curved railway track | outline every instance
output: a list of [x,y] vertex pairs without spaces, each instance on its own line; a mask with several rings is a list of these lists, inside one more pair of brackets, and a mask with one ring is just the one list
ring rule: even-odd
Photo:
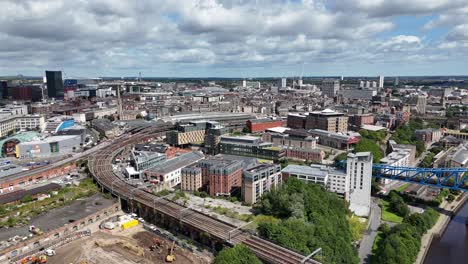
[[[160,136],[173,127],[172,125],[164,125],[156,128],[147,128],[130,135],[123,136],[115,143],[98,151],[95,155],[89,157],[89,167],[93,176],[100,185],[123,199],[141,204],[160,213],[179,220],[182,224],[187,225],[201,232],[205,232],[222,241],[226,241],[230,238],[233,244],[243,243],[249,247],[260,258],[269,263],[288,264],[295,264],[300,263],[304,256],[253,235],[246,231],[240,229],[233,231],[229,238],[229,232],[236,228],[234,225],[218,220],[191,209],[185,207],[166,199],[161,198],[154,195],[143,190],[135,188],[131,185],[121,180],[113,171],[112,164],[114,159],[126,146],[140,142],[152,137],[156,137]],[[308,263],[318,264],[320,263],[309,259]]]

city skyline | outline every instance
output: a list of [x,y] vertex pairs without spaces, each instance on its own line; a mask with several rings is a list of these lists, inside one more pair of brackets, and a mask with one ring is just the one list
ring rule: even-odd
[[108,1],[76,2],[54,0],[50,1],[5,1],[2,5],[9,15],[0,19],[0,38],[3,44],[0,50],[0,59],[5,63],[0,66],[0,76],[11,75],[43,76],[46,69],[63,71],[64,75],[93,77],[104,76],[137,76],[140,71],[146,76],[183,77],[235,77],[239,78],[258,77],[305,76],[403,76],[466,75],[466,61],[468,45],[468,3],[464,1],[365,1],[352,0],[338,1],[194,1],[190,3],[186,1]]

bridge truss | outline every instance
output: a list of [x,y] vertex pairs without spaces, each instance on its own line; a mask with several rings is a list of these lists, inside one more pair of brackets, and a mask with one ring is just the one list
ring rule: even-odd
[[441,188],[446,188],[459,191],[468,191],[468,168],[424,168],[402,167],[398,167],[381,164],[374,164],[373,169],[372,176],[376,178],[388,179],[416,183],[429,186]]

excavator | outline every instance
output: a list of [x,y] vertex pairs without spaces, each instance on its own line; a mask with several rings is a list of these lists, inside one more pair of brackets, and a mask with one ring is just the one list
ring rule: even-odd
[[47,257],[44,255],[40,255],[42,256],[36,257],[35,256],[31,257],[24,258],[21,260],[21,264],[42,264],[47,263]]
[[173,253],[174,248],[175,244],[175,242],[174,240],[169,253],[166,257],[166,262],[171,262],[175,261],[175,257]]
[[152,251],[155,251],[156,249],[161,247],[162,243],[160,240],[155,238],[153,241],[154,242],[153,245],[151,245],[149,249]]

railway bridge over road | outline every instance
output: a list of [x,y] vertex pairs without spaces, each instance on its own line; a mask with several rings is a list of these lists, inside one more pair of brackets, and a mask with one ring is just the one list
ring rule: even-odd
[[215,249],[219,249],[225,245],[233,245],[242,243],[249,247],[258,257],[268,263],[283,264],[293,264],[304,263],[321,264],[314,260],[308,259],[303,255],[260,238],[230,224],[188,208],[135,187],[121,180],[114,172],[112,168],[112,163],[116,155],[123,151],[126,146],[164,135],[173,126],[160,126],[156,128],[145,129],[134,134],[125,135],[114,144],[102,149],[94,155],[90,156],[88,162],[90,171],[97,182],[102,188],[119,197],[123,206],[133,212],[137,213],[148,221],[174,230]]

